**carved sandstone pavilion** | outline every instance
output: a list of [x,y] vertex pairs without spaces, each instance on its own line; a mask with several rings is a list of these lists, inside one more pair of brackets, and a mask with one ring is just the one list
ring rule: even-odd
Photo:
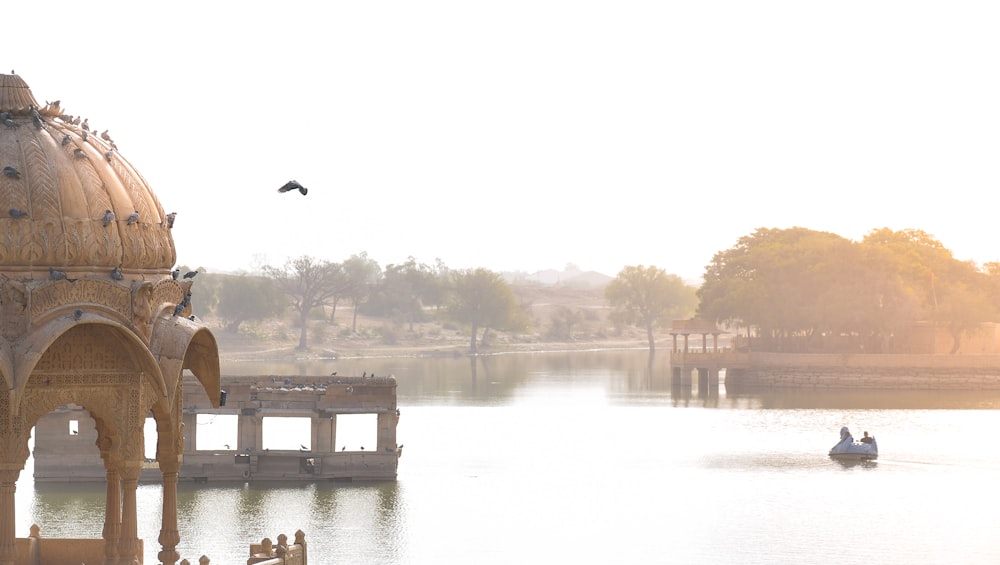
[[[89,563],[122,564],[142,563],[142,541],[137,538],[136,488],[144,460],[143,426],[148,413],[156,420],[158,461],[163,487],[159,561],[169,565],[178,561],[176,486],[183,450],[182,417],[182,372],[194,373],[214,407],[219,407],[221,389],[218,351],[214,335],[196,321],[189,320],[191,280],[174,280],[170,273],[176,259],[169,218],[145,180],[119,153],[108,135],[89,131],[88,123],[64,114],[57,101],[40,106],[23,80],[18,75],[0,75],[0,310],[0,443],[0,565],[27,563],[38,558],[39,543],[48,563],[63,562],[55,557],[64,554]],[[98,430],[96,444],[106,471],[107,488],[103,543],[98,540],[52,540],[37,537],[15,539],[15,487],[29,454],[29,435],[37,420],[59,406],[76,405],[88,410]]]

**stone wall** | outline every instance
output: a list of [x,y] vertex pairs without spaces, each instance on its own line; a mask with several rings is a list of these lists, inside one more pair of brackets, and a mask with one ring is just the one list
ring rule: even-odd
[[742,366],[726,367],[726,388],[751,387],[790,387],[828,389],[853,389],[857,388],[911,390],[1000,390],[1000,355],[886,355],[874,354],[868,355],[751,353]]

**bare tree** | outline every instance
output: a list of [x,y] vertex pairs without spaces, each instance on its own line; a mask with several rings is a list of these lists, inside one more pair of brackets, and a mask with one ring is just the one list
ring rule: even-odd
[[310,312],[315,308],[324,307],[343,294],[349,285],[341,264],[325,261],[321,261],[308,256],[303,256],[296,259],[289,259],[282,268],[270,266],[263,267],[264,274],[272,279],[281,291],[289,297],[291,305],[298,315],[300,324],[300,337],[297,349],[304,350],[308,348],[308,320]]

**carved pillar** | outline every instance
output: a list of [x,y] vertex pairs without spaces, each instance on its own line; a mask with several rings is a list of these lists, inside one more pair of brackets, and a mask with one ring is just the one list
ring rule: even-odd
[[139,542],[137,532],[137,517],[136,494],[139,473],[141,469],[137,467],[127,467],[122,473],[122,510],[121,533],[119,544],[119,563],[123,565],[131,565],[134,559],[142,560],[139,554]]
[[121,527],[121,482],[117,469],[107,468],[107,474],[105,522],[102,534],[105,543],[105,565],[114,565],[117,561]]
[[173,565],[180,557],[176,547],[180,540],[177,519],[177,494],[178,472],[179,465],[166,466],[161,463],[161,469],[163,473],[163,495],[161,528],[158,540],[161,546],[161,550],[157,556],[162,565]]
[[197,414],[193,412],[183,414],[183,444],[186,451],[190,451],[192,452],[197,449]]
[[9,464],[4,464],[0,470],[0,565],[14,565],[16,556],[15,537],[15,498],[16,482],[21,469]]

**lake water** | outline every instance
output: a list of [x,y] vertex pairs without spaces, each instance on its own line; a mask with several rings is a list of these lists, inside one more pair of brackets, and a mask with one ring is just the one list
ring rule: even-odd
[[[408,358],[346,359],[285,364],[248,363],[224,366],[224,374],[320,375],[371,372],[396,375],[401,413],[397,439],[405,446],[396,482],[369,484],[299,484],[266,488],[251,484],[181,485],[178,499],[182,541],[177,549],[194,564],[203,553],[215,564],[245,563],[250,542],[301,529],[306,533],[311,564],[712,563],[860,563],[909,564],[1000,563],[1000,456],[995,435],[1000,428],[1000,394],[993,392],[730,393],[723,387],[707,391],[671,387],[665,354],[650,366],[646,351],[596,351],[437,359]],[[104,486],[33,485],[30,468],[22,472],[17,493],[17,535],[24,536],[35,521],[47,537],[100,537],[104,510]],[[874,463],[844,465],[826,457],[844,424],[858,437],[866,429],[879,440],[880,458]],[[137,494],[146,564],[157,563],[161,492],[158,485],[141,485]]]

